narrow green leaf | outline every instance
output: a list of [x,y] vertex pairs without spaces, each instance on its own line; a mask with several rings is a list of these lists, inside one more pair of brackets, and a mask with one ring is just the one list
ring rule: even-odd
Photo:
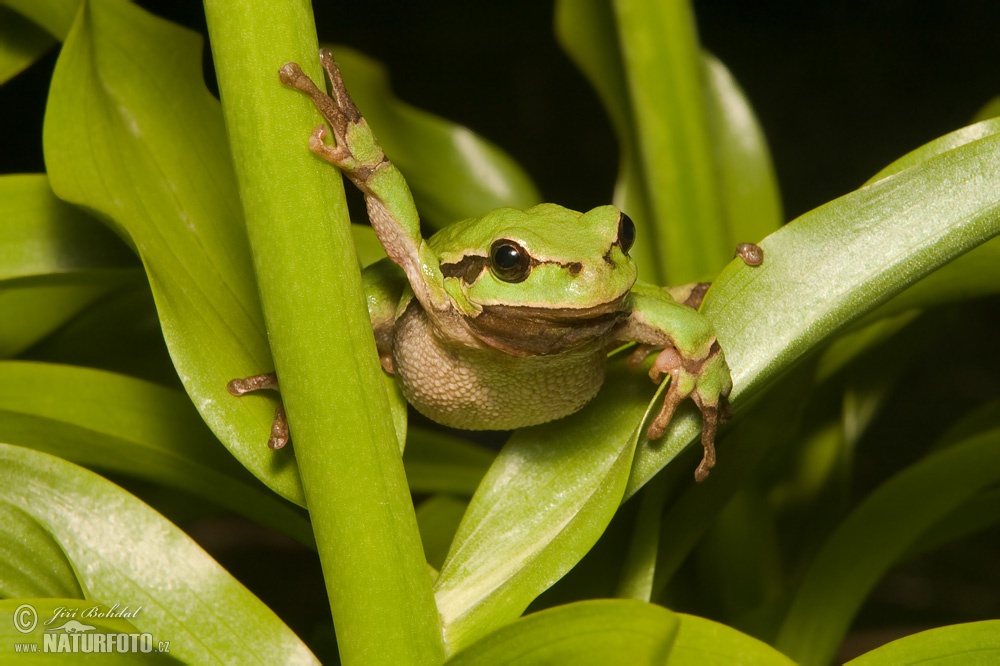
[[117,603],[143,609],[132,622],[140,631],[151,633],[155,640],[170,641],[170,655],[186,663],[315,663],[315,657],[285,624],[193,542],[188,536],[136,499],[99,476],[56,457],[18,447],[0,444],[0,498],[31,516],[50,533],[66,554],[88,599],[109,605]]
[[529,177],[512,158],[495,145],[464,127],[416,108],[396,98],[390,86],[389,78],[381,64],[348,47],[338,46],[333,51],[341,68],[347,88],[388,156],[404,174],[414,196],[423,221],[436,229],[453,222],[477,216],[498,207],[526,208],[541,202],[540,195]]
[[656,226],[652,221],[651,205],[646,187],[631,106],[613,10],[608,0],[558,0],[555,7],[555,26],[557,37],[562,47],[588,79],[598,94],[613,124],[619,143],[619,172],[614,195],[614,203],[639,223],[639,240],[630,252],[638,267],[640,278],[655,284],[662,284],[665,278],[658,257],[659,242]]
[[[712,176],[721,207],[719,211],[726,236],[726,247],[713,264],[718,270],[738,243],[759,240],[776,229],[783,221],[775,175],[764,136],[744,94],[723,64],[710,54],[701,54],[700,82],[690,81],[704,97],[704,119],[684,116],[677,104],[651,111],[659,118],[673,118],[674,124],[686,121],[707,125],[711,146],[709,153],[691,156],[680,155],[681,162],[662,164],[661,171],[682,169],[687,160],[708,159],[714,162]],[[560,43],[595,88],[612,120],[621,148],[619,175],[614,202],[640,222],[642,239],[633,250],[643,278],[658,284],[669,277],[673,282],[692,279],[681,275],[664,275],[657,257],[667,239],[653,219],[646,170],[639,148],[646,139],[638,137],[637,112],[626,79],[635,73],[630,69],[627,77],[619,39],[632,40],[631,34],[615,33],[616,19],[608,0],[573,0],[556,3],[556,32]],[[671,71],[664,57],[649,65],[652,75],[661,79],[655,71],[656,67]],[[694,108],[699,106],[696,97],[680,100],[681,106]],[[678,58],[672,66],[681,67],[688,54],[679,46]],[[674,33],[681,34],[687,29],[682,22],[673,22]],[[642,57],[653,58],[652,49],[643,50]],[[650,14],[640,7],[641,19],[646,20]],[[685,224],[695,225],[689,218],[678,218]],[[666,41],[662,34],[656,40]]]
[[899,664],[931,663],[940,665],[953,664],[991,664],[1000,660],[1000,620],[986,621],[954,625],[928,630],[891,642],[848,662],[845,666],[895,666]]
[[646,411],[649,386],[619,364],[612,368],[596,403],[567,419],[518,431],[501,451],[473,497],[434,588],[449,651],[460,649],[498,626],[519,616],[534,598],[570,570],[595,543],[620,504],[639,435],[637,425]]
[[0,85],[26,69],[55,44],[51,36],[32,22],[28,20],[6,7],[0,6]]
[[792,666],[795,662],[765,643],[722,624],[700,617],[678,613],[680,627],[669,657],[670,666],[727,666],[738,663],[742,666]]
[[173,390],[130,377],[73,366],[9,361],[0,365],[0,441],[37,449],[95,469],[122,473],[198,495],[269,527],[285,532],[306,545],[313,543],[309,522],[301,513],[259,488],[255,479],[233,460],[207,429],[185,395]]
[[703,69],[693,13],[688,2],[680,1],[665,3],[658,0],[615,0],[614,6],[643,174],[650,201],[659,261],[668,283],[678,284],[710,278],[733,256],[725,226],[719,183],[715,169],[711,131],[703,82]]
[[59,40],[63,40],[68,33],[82,0],[0,0],[0,3],[19,13],[47,31],[50,35]]
[[50,597],[84,598],[71,564],[59,545],[46,530],[29,514],[6,502],[0,502],[0,599]]
[[633,600],[595,600],[564,605],[529,615],[497,630],[474,643],[447,661],[448,666],[487,664],[573,664],[601,666],[612,663],[627,664],[664,664],[670,654],[670,664],[674,663],[671,648],[678,631],[678,616],[660,606]]
[[784,221],[776,175],[765,136],[745,94],[723,63],[710,53],[703,52],[702,59],[706,105],[709,121],[720,197],[728,246],[726,250],[731,253],[741,243],[758,241],[779,228]]
[[409,429],[407,446],[403,458],[409,485],[412,492],[423,493],[450,493],[471,496],[496,457],[494,452],[449,435],[417,427]]
[[436,495],[421,503],[416,510],[416,515],[427,563],[436,569],[440,569],[469,502],[446,495]]
[[805,663],[824,663],[831,659],[854,615],[875,583],[905,554],[916,540],[943,518],[983,489],[1000,481],[1000,432],[994,432],[974,438],[930,456],[894,476],[865,499],[838,528],[815,558],[798,587],[776,642],[777,647],[793,658]]
[[180,377],[206,422],[239,460],[276,492],[301,504],[304,500],[292,451],[272,452],[265,445],[276,403],[272,397],[258,396],[236,399],[225,390],[231,379],[272,369],[220,108],[202,83],[201,40],[195,34],[161,20],[126,2],[84,4],[61,52],[52,81],[44,131],[44,148],[52,187],[60,197],[101,214],[138,249],[150,281],[167,344]]
[[344,663],[440,664],[444,652],[438,615],[396,437],[357,266],[340,172],[310,154],[307,139],[320,117],[306,97],[281,85],[276,71],[288,61],[298,62],[315,81],[322,81],[310,1],[278,3],[262,0],[209,0],[205,6],[219,86],[269,336],[325,578],[341,658]]
[[661,474],[643,489],[638,510],[632,530],[632,535],[616,591],[615,597],[651,601],[653,596],[653,586],[661,531],[662,517],[668,489],[668,478]]
[[[745,418],[722,438],[719,449],[719,462],[708,479],[702,484],[691,483],[685,470],[686,485],[682,494],[672,502],[662,518],[653,590],[655,600],[732,497],[744,487],[767,454],[784,445],[797,434],[799,421],[809,393],[805,388],[811,383],[812,369],[808,364],[803,364],[775,386]],[[635,471],[629,486],[635,482]]]

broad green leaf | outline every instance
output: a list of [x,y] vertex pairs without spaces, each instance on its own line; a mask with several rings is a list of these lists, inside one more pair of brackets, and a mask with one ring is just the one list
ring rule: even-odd
[[34,518],[17,507],[0,501],[0,599],[46,597],[84,598],[71,564],[57,542],[52,537]]
[[1000,136],[994,135],[956,148],[817,208],[772,234],[762,244],[765,254],[764,264],[754,268],[735,261],[723,272],[707,295],[701,311],[712,319],[734,376],[734,399],[753,394],[791,364],[851,322],[942,265],[995,236],[1000,229]]
[[845,666],[895,666],[899,664],[932,664],[939,665],[992,664],[1000,660],[1000,619],[953,625],[925,631],[893,641],[848,662]]
[[52,193],[45,175],[0,175],[0,218],[5,222],[0,228],[0,321],[6,322],[0,329],[0,357],[10,357],[22,351],[46,336],[101,297],[129,282],[135,283],[142,275],[137,269],[138,263],[128,249],[103,226],[77,209],[62,202]]
[[613,367],[594,405],[566,419],[518,431],[501,451],[473,497],[434,588],[449,651],[460,649],[500,624],[517,618],[534,598],[570,570],[598,539],[620,503],[639,435],[638,423],[646,410],[649,385],[619,364]]
[[498,207],[527,208],[540,202],[540,195],[529,177],[514,160],[499,148],[466,128],[416,108],[396,98],[390,86],[389,78],[381,64],[348,47],[338,46],[333,48],[348,90],[388,156],[402,171],[413,194],[424,221],[436,230],[452,222],[477,216]]
[[494,452],[449,435],[416,427],[409,430],[406,450],[403,458],[409,485],[412,492],[423,493],[449,493],[470,496],[474,493],[496,456]]
[[95,469],[126,474],[198,495],[265,525],[284,532],[307,544],[312,544],[312,533],[306,517],[259,487],[255,479],[237,464],[207,429],[185,395],[177,391],[126,376],[72,366],[8,361],[0,364],[0,441],[37,449]]
[[667,663],[671,666],[727,666],[738,663],[742,666],[793,666],[793,661],[767,644],[727,626],[704,618],[679,613],[680,627]]
[[180,530],[132,496],[97,475],[61,459],[19,447],[0,445],[0,499],[20,509],[39,523],[61,547],[74,569],[87,599],[103,603],[143,607],[141,613],[130,621],[141,631],[151,633],[156,640],[169,640],[171,656],[186,663],[315,663],[315,657],[285,624]]
[[[994,239],[969,252],[914,284],[870,315],[870,318],[880,318],[902,312],[912,308],[924,308],[951,302],[966,300],[1000,292],[1000,240]],[[922,163],[937,156],[965,145],[1000,133],[1000,118],[985,120],[945,135],[905,155],[882,170],[868,182],[871,183]]]
[[0,288],[0,320],[6,324],[0,327],[0,358],[9,358],[20,353],[46,337],[76,315],[115,289],[115,284],[88,283],[72,284],[72,277],[69,284],[44,284],[30,283],[20,286]]
[[468,502],[448,495],[434,495],[420,504],[415,511],[427,562],[434,569],[440,569],[462,518],[468,506]]
[[20,279],[105,273],[110,274],[139,267],[130,250],[104,226],[75,207],[66,204],[55,197],[44,174],[0,176],[0,218],[5,222],[0,228],[0,281]]
[[671,647],[678,633],[678,616],[666,609],[656,605],[633,600],[592,600],[565,605],[528,615],[485,636],[449,659],[448,666],[470,666],[480,664],[572,664],[602,666],[606,664],[660,664],[673,662]]
[[143,278],[139,283],[120,289],[101,299],[21,355],[20,359],[91,367],[136,377],[179,389],[183,389],[163,340],[163,336],[148,283]]
[[831,658],[868,593],[885,572],[903,556],[918,539],[942,519],[985,488],[1000,481],[1000,431],[993,431],[929,456],[896,475],[873,492],[846,519],[818,553],[797,587],[776,643],[777,647],[796,660],[806,663],[825,663]]
[[[179,664],[169,652],[160,652],[155,637],[148,636],[144,642],[140,631],[126,618],[103,615],[124,611],[105,604],[73,598],[22,598],[0,601],[0,643],[8,649],[18,664],[46,665],[62,661],[83,664]],[[78,633],[65,625],[74,622],[86,626]],[[119,648],[117,633],[127,635]],[[36,651],[24,651],[29,644],[34,644]],[[106,643],[98,642],[98,635],[102,640],[107,635]]]
[[8,8],[0,5],[0,85],[26,69],[55,44],[52,37],[36,25]]
[[230,379],[271,370],[272,366],[219,105],[202,84],[201,38],[127,3],[102,2],[83,5],[64,45],[52,81],[44,131],[44,148],[52,187],[60,197],[98,213],[137,248],[149,278],[167,344],[182,382],[206,422],[239,460],[277,493],[301,504],[304,500],[292,451],[273,452],[264,447],[276,404],[272,396],[250,396],[237,400],[225,390]]

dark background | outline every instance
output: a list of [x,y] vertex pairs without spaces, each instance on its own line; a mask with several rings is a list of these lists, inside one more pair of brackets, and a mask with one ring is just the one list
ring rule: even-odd
[[[780,3],[695,0],[701,42],[727,64],[753,104],[771,146],[788,220],[855,188],[889,162],[929,140],[967,124],[979,108],[1000,92],[997,62],[1000,4],[994,0]],[[386,63],[397,94],[406,101],[466,125],[503,147],[531,173],[546,200],[581,209],[609,202],[617,165],[617,149],[611,129],[594,93],[553,40],[551,3],[532,0],[475,3],[462,0],[410,3],[368,0],[356,2],[315,2],[320,40],[348,44]],[[858,447],[857,488],[867,488],[921,455],[931,441],[960,415],[997,394],[1000,353],[996,344],[997,298],[930,314],[950,321],[905,372],[895,393]],[[877,589],[859,619],[862,626],[923,626],[996,616],[998,606],[1000,538],[986,534],[895,570]],[[291,624],[315,648],[330,647],[328,630],[315,636],[309,627],[324,626],[328,612],[315,557],[231,521],[187,527],[209,551]],[[0,89],[0,173],[42,171],[41,131],[46,91],[56,57],[55,51]],[[200,2],[145,0],[138,4],[202,33],[206,32]],[[210,56],[206,53],[206,75],[213,86]],[[269,575],[275,565],[285,570],[279,575]]]
[[[996,66],[1000,4],[989,0],[961,0],[803,3],[711,1],[695,1],[702,43],[729,66],[756,110],[772,148],[788,220],[855,187],[896,157],[942,134],[967,124],[973,114],[1000,91]],[[553,40],[551,3],[534,0],[471,3],[460,0],[408,3],[368,0],[361,2],[315,2],[320,39],[351,45],[387,63],[400,98],[469,126],[510,152],[538,182],[545,199],[579,209],[608,202],[618,159],[612,130],[593,92]],[[42,171],[40,137],[45,92],[55,59],[54,52],[0,90],[2,172]],[[138,3],[159,14],[205,33],[201,3],[147,0]]]

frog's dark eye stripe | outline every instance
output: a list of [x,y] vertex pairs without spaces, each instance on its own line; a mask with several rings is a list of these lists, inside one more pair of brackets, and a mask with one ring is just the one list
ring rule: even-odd
[[526,279],[530,273],[532,261],[527,251],[520,244],[508,239],[498,239],[492,243],[489,253],[490,269],[497,278],[507,283],[517,283]]
[[475,255],[469,255],[454,263],[442,263],[440,267],[443,275],[446,277],[456,277],[461,278],[466,285],[471,285],[478,279],[487,266],[487,257]]
[[621,212],[619,218],[617,242],[624,254],[627,256],[630,249],[633,245],[636,237],[636,229],[634,223],[625,213]]

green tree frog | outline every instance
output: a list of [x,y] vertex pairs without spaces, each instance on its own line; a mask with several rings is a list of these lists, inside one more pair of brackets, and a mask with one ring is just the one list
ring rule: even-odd
[[[650,441],[661,438],[678,404],[690,396],[703,415],[703,457],[694,477],[703,481],[715,463],[714,439],[720,419],[725,419],[733,381],[711,323],[696,311],[708,284],[666,289],[637,281],[637,268],[628,254],[637,234],[632,220],[610,204],[582,213],[546,203],[523,210],[503,208],[454,224],[424,240],[413,198],[400,171],[389,161],[346,90],[332,55],[323,49],[320,59],[330,81],[331,94],[324,93],[292,62],[280,69],[281,82],[306,94],[328,122],[335,142],[327,143],[327,126],[316,127],[309,140],[309,149],[338,168],[364,193],[370,221],[389,258],[367,268],[362,276],[381,365],[396,376],[409,403],[432,420],[461,429],[511,429],[550,421],[578,411],[595,396],[604,380],[607,351],[625,343],[640,343],[628,360],[634,368],[653,352],[657,354],[649,374],[655,383],[671,376],[662,407],[646,430]],[[228,389],[237,396],[253,390],[279,388],[274,372],[231,381]],[[269,444],[273,449],[284,446],[290,436],[282,407],[278,408]]]

